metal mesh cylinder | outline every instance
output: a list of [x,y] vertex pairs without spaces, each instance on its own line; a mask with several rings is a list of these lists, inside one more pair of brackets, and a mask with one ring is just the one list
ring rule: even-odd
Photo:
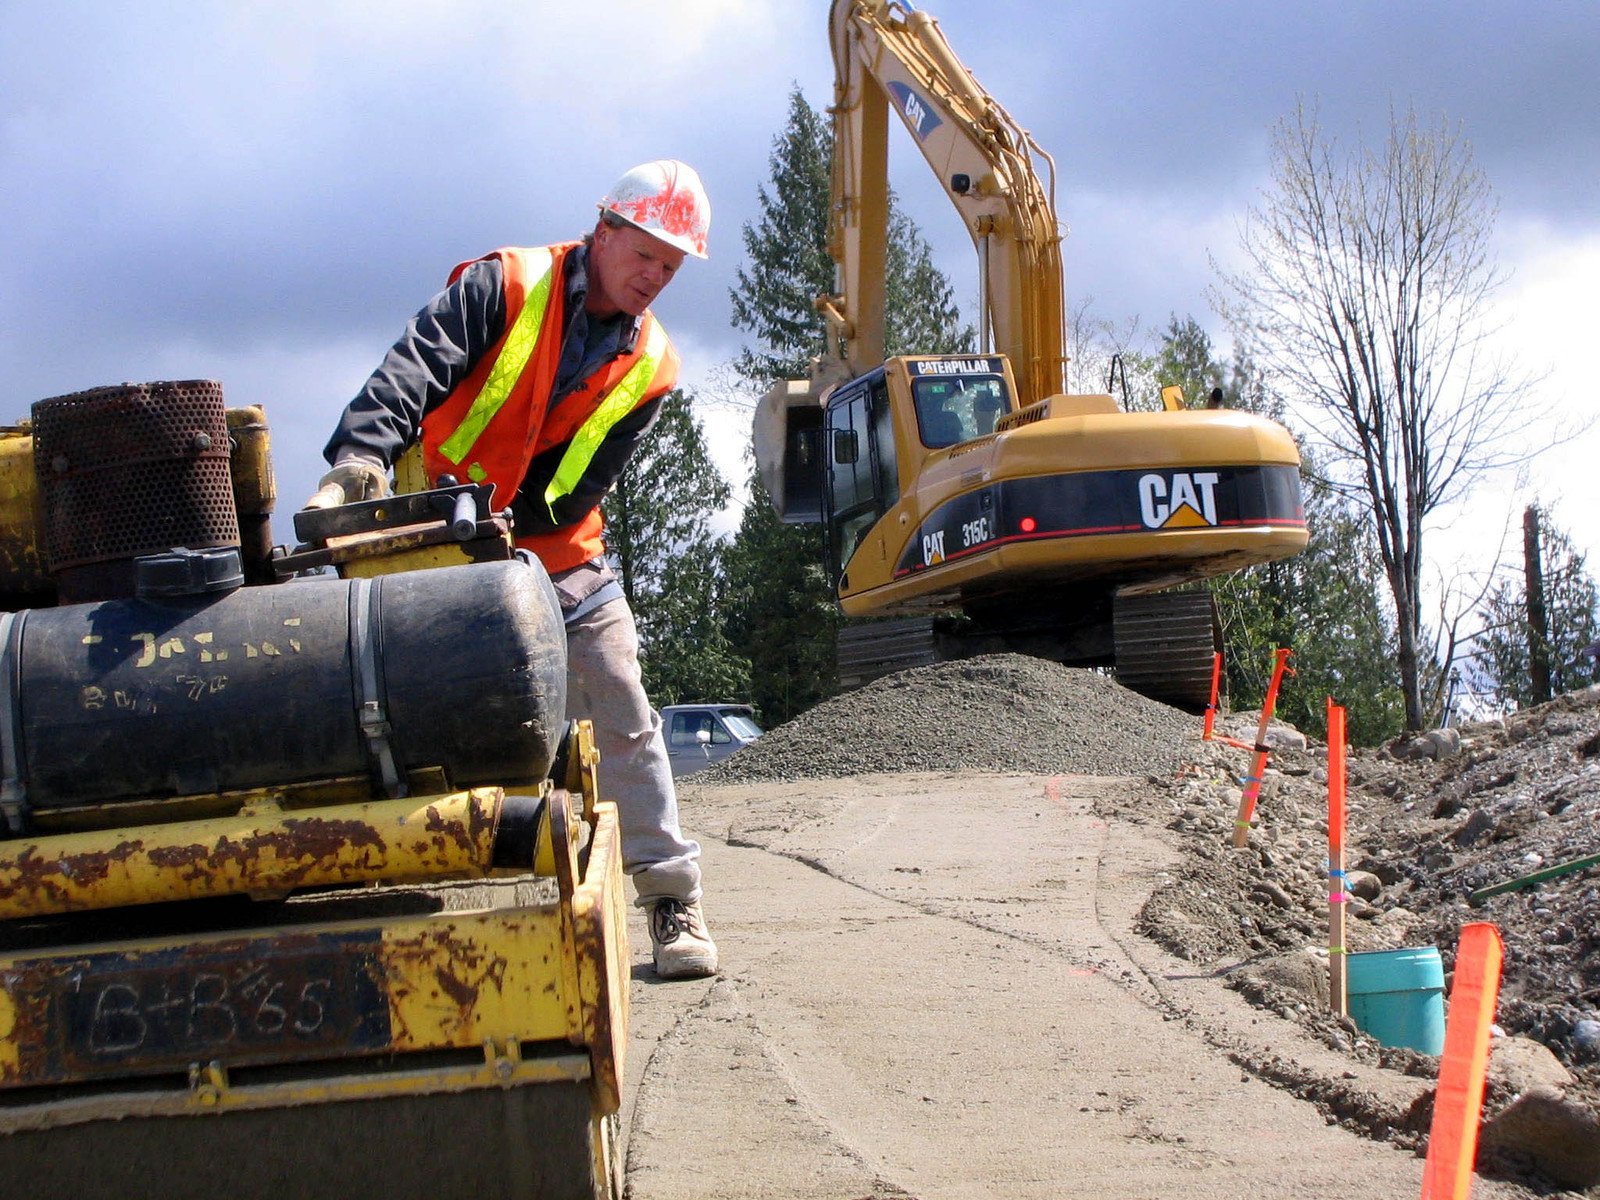
[[44,513],[45,555],[63,602],[86,602],[132,595],[134,558],[179,547],[194,549],[239,545],[239,528],[230,475],[230,448],[221,384],[208,379],[109,386],[40,401],[33,405],[35,467]]

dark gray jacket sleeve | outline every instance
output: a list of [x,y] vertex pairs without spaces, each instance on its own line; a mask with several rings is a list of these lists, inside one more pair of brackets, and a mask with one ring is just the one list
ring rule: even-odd
[[390,466],[419,436],[423,416],[443,401],[499,337],[504,328],[505,312],[501,269],[497,259],[477,260],[412,318],[406,329],[343,413],[323,455],[332,464],[342,448],[350,448]]

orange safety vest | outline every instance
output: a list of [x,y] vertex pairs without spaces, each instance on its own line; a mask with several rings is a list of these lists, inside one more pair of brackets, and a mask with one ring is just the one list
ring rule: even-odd
[[[548,506],[573,491],[610,428],[634,410],[669,391],[676,381],[679,361],[663,329],[648,311],[644,315],[633,350],[597,368],[552,412],[548,408],[560,358],[566,306],[563,265],[567,253],[582,243],[569,242],[541,248],[501,248],[486,257],[500,261],[506,312],[504,332],[464,380],[422,421],[421,444],[428,478],[446,474],[493,486],[496,505],[507,505],[518,492],[533,458],[553,448],[568,445],[542,499]],[[551,575],[604,554],[602,515],[598,505],[573,525],[545,533],[517,536],[516,544],[534,552]],[[449,277],[452,284],[471,262],[458,265]]]

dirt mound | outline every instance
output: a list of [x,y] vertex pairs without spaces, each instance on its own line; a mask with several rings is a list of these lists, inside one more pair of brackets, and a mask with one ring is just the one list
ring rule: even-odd
[[708,784],[842,777],[879,772],[974,769],[1047,774],[1170,775],[1179,768],[1186,738],[1192,741],[1197,719],[1124,689],[1108,676],[1020,655],[1006,654],[942,663],[901,672],[830,700],[765,734],[760,740],[696,777]]
[[[1572,1077],[1567,1092],[1591,1109],[1600,1109],[1600,865],[1474,902],[1475,891],[1600,853],[1600,689],[1589,689],[1506,719],[1350,754],[1347,865],[1366,874],[1352,903],[1347,942],[1353,952],[1412,946],[1438,946],[1449,981],[1462,924],[1493,921],[1506,943],[1497,1025],[1505,1032],[1547,1045]],[[1262,980],[1255,966],[1326,942],[1326,747],[1274,751],[1247,849],[1233,850],[1229,840],[1249,754],[1213,743],[1198,745],[1183,776],[1160,787],[1168,802],[1167,827],[1185,836],[1185,876],[1154,894],[1144,910],[1141,931],[1178,955],[1221,970],[1256,1003],[1302,1025],[1352,1056],[1423,1076],[1436,1071],[1435,1059],[1382,1047],[1328,1013],[1324,1001]],[[1505,1108],[1513,1094],[1491,1088],[1486,1113]],[[1253,738],[1250,720],[1224,721],[1236,738]],[[1389,1132],[1396,1141],[1419,1140],[1425,1126]]]
[[1463,729],[1460,750],[1435,763],[1396,760],[1390,752],[1363,759],[1356,767],[1366,797],[1355,832],[1368,854],[1361,864],[1381,877],[1392,900],[1418,916],[1417,929],[1428,940],[1452,950],[1460,923],[1489,920],[1499,927],[1507,947],[1499,1020],[1507,1029],[1541,1040],[1600,1089],[1600,864],[1472,902],[1469,894],[1600,853],[1600,689],[1587,689],[1492,724]]

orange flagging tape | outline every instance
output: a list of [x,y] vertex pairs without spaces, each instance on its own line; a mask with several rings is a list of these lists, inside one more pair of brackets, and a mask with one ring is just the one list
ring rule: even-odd
[[1458,949],[1421,1195],[1423,1200],[1466,1200],[1470,1192],[1488,1060],[1490,1035],[1499,989],[1503,951],[1499,930],[1491,923],[1474,923],[1463,926]]

